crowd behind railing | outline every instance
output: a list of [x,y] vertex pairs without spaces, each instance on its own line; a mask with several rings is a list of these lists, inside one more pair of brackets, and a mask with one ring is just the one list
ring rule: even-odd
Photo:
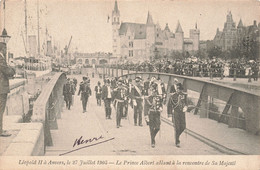
[[136,63],[129,62],[123,63],[113,64],[109,66],[122,69],[128,69],[133,71],[148,72],[155,72],[168,73],[188,76],[199,77],[230,77],[245,78],[252,77],[256,81],[258,80],[259,72],[259,62],[251,60],[247,61],[226,61],[214,59],[210,60],[198,60],[200,59],[192,60],[173,60],[171,61],[167,59],[163,59],[161,60],[147,61]]

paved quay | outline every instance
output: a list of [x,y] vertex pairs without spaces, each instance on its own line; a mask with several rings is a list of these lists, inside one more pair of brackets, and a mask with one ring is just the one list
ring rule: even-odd
[[[104,106],[102,102],[102,107],[96,105],[96,100],[93,92],[94,86],[102,79],[91,78],[91,82],[92,96],[90,97],[86,113],[82,113],[81,101],[79,96],[74,96],[74,103],[70,111],[64,108],[61,119],[58,119],[58,130],[51,130],[53,146],[47,148],[46,156],[54,156],[61,155],[65,156],[86,155],[218,155],[224,154],[198,140],[184,133],[181,137],[181,148],[176,148],[174,142],[174,131],[173,127],[162,122],[160,131],[156,137],[156,147],[151,149],[150,140],[149,128],[145,123],[143,119],[143,127],[138,126],[134,126],[133,119],[133,110],[129,109],[128,119],[122,119],[122,128],[116,128],[115,113],[114,108],[112,111],[112,120],[106,120],[105,117]],[[102,135],[104,137],[101,141],[112,139],[110,141],[89,147],[88,147],[74,151],[73,150],[83,147],[81,146],[73,147],[75,140],[82,136],[87,140],[95,137],[99,137]],[[82,76],[71,76],[81,80]],[[91,143],[82,146],[93,145]],[[100,141],[95,141],[92,143],[96,143]]]

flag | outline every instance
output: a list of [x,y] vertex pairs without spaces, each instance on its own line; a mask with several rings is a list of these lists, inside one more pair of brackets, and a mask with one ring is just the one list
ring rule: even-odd
[[5,9],[5,0],[3,0],[3,9]]

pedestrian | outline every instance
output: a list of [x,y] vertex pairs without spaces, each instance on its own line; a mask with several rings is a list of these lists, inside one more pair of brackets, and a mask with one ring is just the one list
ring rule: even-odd
[[176,147],[180,147],[180,140],[179,138],[182,133],[185,129],[186,128],[186,124],[185,113],[187,109],[186,103],[187,93],[186,95],[183,91],[183,85],[180,83],[178,83],[177,86],[177,91],[171,95],[171,96],[168,103],[168,108],[170,109],[167,109],[168,113],[168,118],[170,114],[172,117],[172,121],[174,125],[175,131],[175,143]]
[[96,98],[98,107],[99,106],[101,106],[101,97],[102,89],[101,84],[98,80],[98,83],[96,87],[95,85]]
[[110,80],[108,79],[107,79],[103,82],[105,82],[105,84],[102,88],[102,92],[101,95],[102,99],[104,102],[105,107],[105,111],[106,119],[111,119],[111,109],[112,111],[111,107],[112,93],[112,89],[110,84]]
[[160,129],[160,123],[161,125],[160,118],[160,113],[162,112],[163,108],[163,99],[161,95],[158,95],[158,89],[155,88],[158,88],[154,85],[153,84],[151,88],[150,86],[150,95],[145,97],[145,109],[149,111],[146,113],[145,114],[145,119],[148,125],[149,125],[151,140],[151,145],[154,149],[155,145],[155,139],[156,135]]
[[67,82],[64,84],[63,89],[64,101],[65,99],[66,107],[69,111],[72,103],[72,96],[74,92],[74,87],[70,81],[70,80],[71,79],[67,78]]
[[73,106],[74,102],[74,96],[76,91],[76,87],[74,83],[74,80],[70,80],[70,84],[72,88],[72,99],[71,106]]
[[137,125],[137,118],[138,120],[138,124],[139,126],[143,126],[142,121],[143,104],[143,100],[144,90],[143,85],[141,83],[141,79],[142,81],[141,77],[136,77],[135,79],[136,85],[134,85],[131,91],[132,91],[132,93],[131,95],[133,100],[134,114],[134,123],[136,127]]
[[[12,135],[8,133],[9,132],[3,130],[3,116],[5,109],[7,100],[7,96],[10,91],[9,86],[9,80],[11,77],[12,79],[15,74],[15,69],[11,66],[7,65],[4,55],[6,55],[6,48],[5,46],[2,48],[0,48],[1,52],[0,50],[0,136],[3,137],[7,137]],[[3,43],[0,44],[2,46]]]
[[81,95],[81,98],[83,110],[83,112],[84,114],[87,110],[86,109],[89,96],[91,96],[91,92],[92,94],[90,87],[89,88],[90,84],[89,85],[90,81],[87,77],[83,77],[83,81],[80,84],[78,95],[82,94]]
[[114,89],[113,92],[114,105],[116,110],[116,124],[117,128],[122,127],[121,123],[121,119],[123,115],[123,111],[125,103],[126,98],[128,94],[127,93],[127,89],[123,86],[123,82],[122,80],[118,80],[117,86],[118,84],[117,88]]

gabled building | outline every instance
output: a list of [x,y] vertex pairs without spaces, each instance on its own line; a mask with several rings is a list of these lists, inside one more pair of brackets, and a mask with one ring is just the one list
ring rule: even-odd
[[195,28],[190,30],[190,38],[184,38],[184,33],[181,26],[179,20],[176,28],[174,32],[170,30],[168,23],[163,30],[159,24],[155,24],[152,18],[152,15],[148,12],[146,23],[140,23],[120,22],[120,13],[117,1],[115,1],[114,9],[112,12],[112,23],[113,53],[113,57],[132,60],[133,61],[141,61],[148,60],[155,55],[159,55],[163,56],[168,54],[174,51],[185,52],[183,51],[196,52],[199,48],[200,31],[195,25]]
[[258,27],[256,21],[254,21],[253,25],[248,26],[244,26],[242,20],[240,19],[238,24],[236,28],[236,24],[233,20],[231,11],[229,11],[226,17],[226,21],[224,24],[224,26],[223,31],[219,31],[219,28],[217,28],[216,34],[213,41],[215,46],[220,46],[223,51],[232,49],[233,48],[242,44],[242,40],[243,42],[245,38],[251,39],[248,41],[255,41],[258,43],[257,37],[259,37],[259,25]]

